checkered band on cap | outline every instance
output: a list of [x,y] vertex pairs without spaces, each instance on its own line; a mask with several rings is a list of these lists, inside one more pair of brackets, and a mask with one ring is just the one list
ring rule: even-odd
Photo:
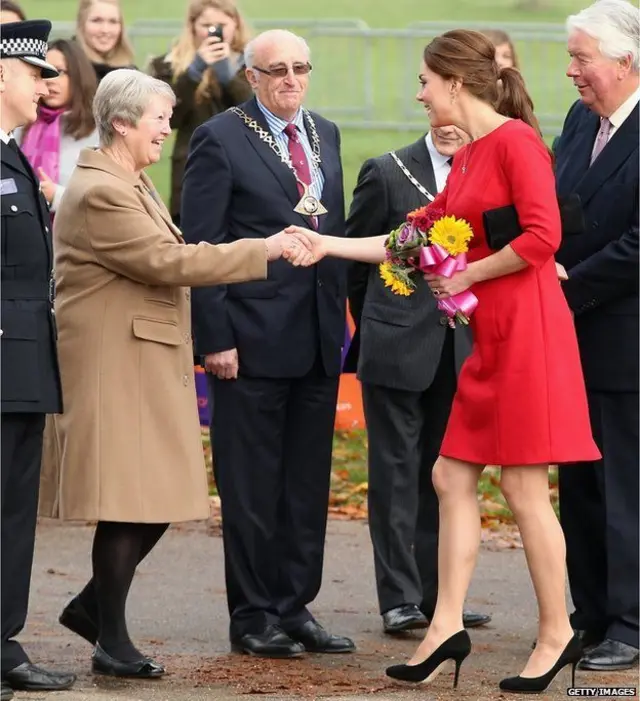
[[6,58],[19,58],[24,56],[31,57],[36,57],[45,60],[48,47],[47,42],[39,39],[31,38],[10,38],[0,40],[0,56]]

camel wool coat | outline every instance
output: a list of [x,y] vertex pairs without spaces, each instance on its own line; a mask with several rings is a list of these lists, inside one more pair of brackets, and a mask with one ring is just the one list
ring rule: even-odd
[[209,516],[208,494],[195,387],[190,316],[190,287],[266,279],[267,259],[264,239],[247,239],[226,245],[186,245],[148,178],[127,172],[101,151],[83,150],[54,220],[54,242],[57,294],[55,308],[58,327],[58,348],[62,382],[64,413],[50,421],[43,468],[40,514],[67,519],[159,523],[204,519]]

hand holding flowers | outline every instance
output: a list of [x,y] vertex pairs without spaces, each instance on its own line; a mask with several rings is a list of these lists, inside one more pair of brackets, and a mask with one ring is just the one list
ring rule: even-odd
[[433,293],[439,299],[446,299],[469,289],[476,281],[474,277],[473,270],[473,262],[464,270],[456,272],[449,278],[444,276],[431,273],[425,273],[424,277]]
[[415,277],[423,272],[431,289],[438,300],[438,307],[448,315],[451,326],[456,320],[465,325],[469,323],[469,317],[477,305],[477,300],[468,288],[474,283],[473,268],[467,265],[466,256],[469,241],[473,236],[473,232],[467,221],[446,215],[441,211],[428,206],[408,213],[406,222],[390,234],[386,242],[387,261],[380,266],[380,274],[386,285],[396,294],[408,296],[416,289]]

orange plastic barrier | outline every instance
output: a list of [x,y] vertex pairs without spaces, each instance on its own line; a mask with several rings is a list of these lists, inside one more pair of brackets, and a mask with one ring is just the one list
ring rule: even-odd
[[[356,378],[355,374],[342,374],[340,381],[335,426],[336,430],[365,429],[365,423],[360,382]],[[347,312],[347,328],[345,340],[345,355],[351,338],[354,332],[354,322],[348,310]]]

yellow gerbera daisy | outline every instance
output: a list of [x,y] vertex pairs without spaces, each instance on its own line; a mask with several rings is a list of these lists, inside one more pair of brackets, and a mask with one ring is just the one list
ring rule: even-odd
[[386,287],[389,287],[394,294],[404,296],[408,296],[412,294],[414,290],[396,276],[393,270],[393,266],[390,262],[386,262],[379,265],[380,275]]
[[453,255],[468,252],[468,243],[473,236],[473,232],[470,226],[465,220],[457,219],[453,216],[445,216],[435,222],[430,231],[428,237],[431,244],[438,244],[444,248],[449,254]]

